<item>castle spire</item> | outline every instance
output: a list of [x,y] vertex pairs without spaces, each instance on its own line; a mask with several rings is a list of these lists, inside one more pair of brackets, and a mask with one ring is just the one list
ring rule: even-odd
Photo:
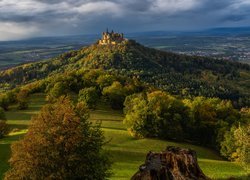
[[107,27],[106,33],[110,33],[109,32]]

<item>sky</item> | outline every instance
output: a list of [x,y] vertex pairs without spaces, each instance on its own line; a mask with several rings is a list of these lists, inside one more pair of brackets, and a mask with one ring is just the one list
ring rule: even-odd
[[117,31],[126,33],[130,32],[161,31],[187,31],[208,29],[218,27],[233,27],[250,26],[250,0],[0,0],[0,41],[7,40],[13,40],[44,36],[54,36],[98,33],[103,31],[108,27]]

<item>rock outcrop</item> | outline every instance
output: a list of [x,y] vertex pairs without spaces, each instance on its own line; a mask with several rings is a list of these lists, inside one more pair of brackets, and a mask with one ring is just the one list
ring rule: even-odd
[[147,154],[145,164],[141,165],[138,172],[130,180],[208,180],[209,178],[205,176],[205,175],[200,168],[198,164],[197,159],[196,152],[192,150],[175,147],[167,147],[165,151],[158,153],[150,152]]

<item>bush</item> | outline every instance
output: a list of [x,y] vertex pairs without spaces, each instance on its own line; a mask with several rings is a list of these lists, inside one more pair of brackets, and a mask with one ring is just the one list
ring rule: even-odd
[[88,120],[88,110],[84,104],[80,103],[75,107],[69,99],[61,96],[55,104],[46,105],[41,111],[40,114],[34,117],[27,133],[22,140],[13,144],[11,148],[12,152],[9,171],[5,174],[5,180],[20,179],[96,179],[98,180],[105,179],[109,174],[110,163],[102,148],[104,141],[104,136],[99,126],[91,124]]

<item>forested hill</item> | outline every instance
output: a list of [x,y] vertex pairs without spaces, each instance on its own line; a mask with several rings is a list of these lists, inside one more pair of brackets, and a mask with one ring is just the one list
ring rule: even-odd
[[145,47],[131,40],[123,44],[102,46],[103,45],[94,44],[77,51],[73,51],[63,54],[56,58],[40,62],[27,64],[6,70],[0,72],[0,90],[13,88],[18,85],[38,80],[54,74],[73,71],[83,69],[102,69],[128,76],[135,76],[139,78],[143,81],[165,90],[172,94],[184,96],[195,96],[202,95],[208,97],[219,97],[223,99],[231,99],[240,106],[249,106],[250,88],[250,66],[240,63],[223,60],[218,60],[210,58],[181,55],[157,50]]

